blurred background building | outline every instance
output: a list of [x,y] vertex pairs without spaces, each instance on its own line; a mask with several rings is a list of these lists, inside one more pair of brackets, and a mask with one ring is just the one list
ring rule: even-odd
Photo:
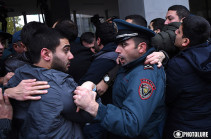
[[148,23],[155,18],[164,18],[168,8],[169,7],[176,4],[183,5],[190,9],[191,13],[205,17],[209,21],[211,21],[211,1],[209,0],[154,0],[15,0],[0,0],[0,25],[1,29],[8,32],[12,34],[17,31],[21,29],[24,24],[31,21],[36,21],[45,22],[48,26],[52,26],[54,22],[60,19],[72,19],[77,25],[79,29],[79,36],[84,32],[90,31],[94,32],[95,28],[91,22],[91,17],[97,14],[104,20],[114,16],[122,19],[126,16],[132,14],[139,14],[145,17]]

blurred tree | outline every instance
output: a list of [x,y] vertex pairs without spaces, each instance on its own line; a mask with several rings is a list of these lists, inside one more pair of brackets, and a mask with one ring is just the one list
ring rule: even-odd
[[[7,31],[8,33],[13,34],[18,31],[22,29],[23,25],[20,24],[20,22],[21,18],[17,16],[15,17],[8,17],[6,18],[7,24]],[[15,23],[15,27],[14,25]]]

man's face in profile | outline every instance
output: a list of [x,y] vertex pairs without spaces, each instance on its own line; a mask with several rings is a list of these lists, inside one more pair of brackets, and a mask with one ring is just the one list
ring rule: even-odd
[[166,19],[164,23],[166,25],[170,24],[168,23],[177,22],[181,22],[178,15],[177,16],[177,12],[172,10],[169,10],[166,15]]

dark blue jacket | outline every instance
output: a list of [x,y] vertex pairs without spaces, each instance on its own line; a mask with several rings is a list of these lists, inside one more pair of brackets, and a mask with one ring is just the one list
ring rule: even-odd
[[19,101],[13,100],[12,103],[14,112],[13,119],[13,131],[14,131],[11,135],[15,136],[16,135],[15,139],[63,139],[82,139],[83,137],[81,128],[80,123],[90,122],[92,118],[88,113],[82,110],[81,110],[77,114],[76,110],[76,106],[73,100],[73,92],[77,85],[71,77],[67,74],[56,70],[43,68],[32,66],[26,64],[16,70],[15,75],[9,80],[8,87],[13,87],[18,85],[22,79],[36,79],[39,81],[47,81],[50,86],[47,94],[42,95],[41,99],[37,101]]
[[114,134],[118,135],[117,139],[124,138],[120,136],[128,137],[132,138],[133,137],[140,139],[157,139],[161,138],[159,132],[159,124],[164,120],[165,110],[164,104],[165,80],[165,75],[163,67],[158,69],[156,65],[154,65],[151,67],[145,67],[143,64],[147,55],[154,51],[153,47],[145,53],[142,57],[122,67],[118,73],[113,88],[113,105],[109,104],[106,106],[102,104],[99,105],[97,116],[95,119],[100,121],[102,126]]
[[11,131],[11,120],[9,119],[0,119],[0,139],[7,139],[10,131]]
[[193,46],[182,51],[175,57],[171,59],[168,65],[167,74],[167,89],[166,100],[168,107],[168,114],[165,131],[165,134],[168,139],[172,137],[173,131],[177,130],[193,132],[194,131],[210,131],[211,134],[211,43],[206,43],[195,46]]
[[3,62],[6,62],[0,59],[0,77],[4,77],[6,74],[5,63]]
[[70,50],[74,57],[75,58],[71,60],[71,67],[70,65],[68,73],[74,78],[75,82],[77,82],[78,84],[79,79],[86,73],[90,65],[91,65],[93,52],[91,52],[90,48],[85,47],[80,44],[80,42],[78,43],[73,42],[72,44],[71,42],[71,48]]
[[[107,73],[113,68],[116,66],[116,59],[118,56],[118,54],[114,52],[117,46],[115,43],[109,43],[105,45],[102,50],[95,55],[95,59],[94,59],[85,75],[80,79],[79,84],[81,84],[85,82],[86,81],[91,81],[97,84],[102,80],[106,73]],[[109,54],[106,57],[104,56],[100,58],[101,55],[106,55],[104,54]]]

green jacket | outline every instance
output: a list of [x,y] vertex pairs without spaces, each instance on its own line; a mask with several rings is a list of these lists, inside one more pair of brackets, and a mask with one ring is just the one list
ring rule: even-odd
[[151,40],[151,42],[152,46],[153,46],[158,50],[164,50],[168,54],[170,58],[177,54],[179,51],[179,49],[178,48],[174,46],[175,38],[176,37],[175,30],[177,30],[179,27],[181,23],[179,22],[175,22],[171,23],[164,27],[162,32],[159,33],[154,36]]

